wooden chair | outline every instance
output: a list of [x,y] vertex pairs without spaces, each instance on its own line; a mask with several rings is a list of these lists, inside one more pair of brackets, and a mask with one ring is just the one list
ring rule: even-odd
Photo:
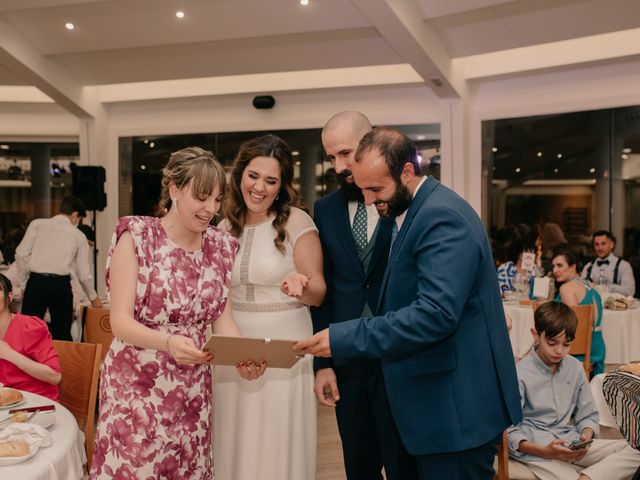
[[572,355],[584,355],[583,365],[588,380],[590,379],[592,368],[590,360],[590,356],[594,319],[596,312],[593,304],[583,305],[571,306],[578,320],[578,326],[576,330],[576,334],[569,353]]
[[[570,306],[576,315],[578,322],[575,337],[569,352],[572,355],[584,355],[583,365],[588,379],[589,379],[592,368],[590,361],[590,354],[595,310],[593,304],[585,305]],[[497,446],[497,464],[495,480],[517,480],[531,478],[536,478],[531,473],[531,477],[526,476],[524,472],[520,474],[510,477],[510,466],[506,436],[504,431],[502,440]],[[533,302],[532,305],[534,312],[544,302]],[[510,465],[515,465],[512,461]]]
[[85,436],[85,445],[88,465],[91,466],[94,438],[94,418],[95,414],[98,379],[98,375],[102,346],[97,344],[52,340],[58,355],[62,372],[62,380],[59,386],[59,402],[73,414]]
[[102,345],[102,359],[103,361],[108,351],[113,338],[110,322],[110,310],[105,308],[84,307],[82,315],[83,333],[83,342],[98,344]]

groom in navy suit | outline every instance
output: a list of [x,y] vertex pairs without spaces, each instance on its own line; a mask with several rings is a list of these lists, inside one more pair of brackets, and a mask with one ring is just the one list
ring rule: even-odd
[[431,177],[421,177],[416,149],[410,139],[394,129],[378,128],[367,134],[360,143],[352,169],[355,182],[363,191],[366,203],[375,205],[381,216],[396,217],[397,235],[393,243],[375,316],[336,323],[297,344],[297,349],[322,357],[332,357],[336,365],[353,358],[380,359],[391,409],[402,440],[415,459],[421,479],[492,479],[496,443],[505,428],[521,421],[521,408],[514,361],[495,275],[495,268],[487,237],[480,219],[467,202]]
[[[365,207],[362,192],[355,184],[350,170],[359,141],[372,128],[368,120],[362,113],[346,111],[334,115],[322,130],[322,144],[336,172],[341,188],[316,202],[314,208],[314,217],[323,248],[324,270],[327,292],[323,305],[312,310],[315,333],[333,324],[359,316],[370,316],[377,303],[388,256],[393,219],[379,216],[375,206]],[[418,478],[415,462],[403,445],[393,420],[386,393],[380,361],[376,359],[356,359],[335,366],[331,358],[315,358],[316,375],[315,392],[320,403],[335,408],[342,444],[346,474],[349,480],[382,480],[381,470],[384,465],[387,480],[410,480]]]

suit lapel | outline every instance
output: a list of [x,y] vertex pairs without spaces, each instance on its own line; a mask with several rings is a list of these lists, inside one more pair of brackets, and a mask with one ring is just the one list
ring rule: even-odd
[[383,279],[381,287],[381,292],[376,311],[376,313],[380,311],[384,298],[387,289],[387,285],[391,267],[399,251],[416,214],[424,204],[429,195],[440,182],[429,176],[424,182],[413,199],[400,229],[392,246],[388,262]]

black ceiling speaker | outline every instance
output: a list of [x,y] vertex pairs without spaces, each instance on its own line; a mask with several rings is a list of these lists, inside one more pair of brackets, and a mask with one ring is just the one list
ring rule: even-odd
[[253,103],[254,108],[259,109],[270,109],[274,107],[275,103],[275,98],[270,95],[260,95],[262,96],[257,96],[253,98]]

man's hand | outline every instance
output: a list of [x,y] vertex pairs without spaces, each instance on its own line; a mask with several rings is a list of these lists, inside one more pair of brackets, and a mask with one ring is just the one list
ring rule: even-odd
[[318,370],[316,373],[314,390],[316,397],[321,404],[326,406],[335,407],[337,402],[340,398],[335,371],[331,368],[324,368]]
[[327,358],[332,356],[330,348],[329,335],[329,329],[325,329],[310,337],[298,342],[293,347],[294,350],[300,353],[311,354],[315,356]]
[[91,306],[94,308],[102,308],[103,306],[103,304],[99,297],[95,297],[92,301],[91,299]]

